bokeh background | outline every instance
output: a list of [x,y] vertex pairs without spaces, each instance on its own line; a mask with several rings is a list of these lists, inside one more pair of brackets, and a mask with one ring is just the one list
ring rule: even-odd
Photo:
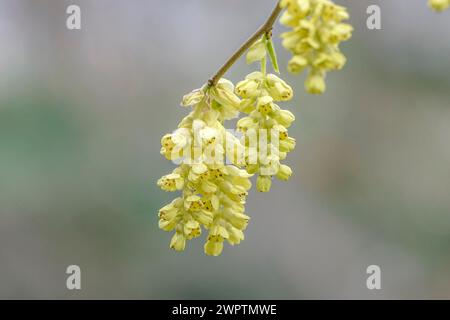
[[[156,180],[175,166],[159,155],[160,136],[173,130],[187,110],[178,106],[183,94],[202,85],[240,44],[267,18],[275,0],[131,0],[127,1],[111,0],[0,0],[0,226],[0,298],[55,298],[222,299],[397,298],[450,298],[450,11],[438,15],[427,8],[425,0],[358,0],[336,1],[349,7],[355,31],[353,39],[341,46],[348,58],[346,69],[328,76],[328,91],[321,97],[304,94],[303,79],[284,72],[289,56],[275,36],[283,77],[297,90],[294,100],[285,104],[298,118],[291,131],[298,144],[287,160],[295,172],[289,183],[276,182],[269,196],[251,192],[246,210],[252,218],[241,246],[227,247],[219,258],[203,256],[203,239],[190,242],[185,253],[176,253],[167,248],[171,235],[157,228],[157,210],[174,196],[158,189]],[[366,28],[366,7],[373,3],[382,7],[382,30],[372,32]],[[66,30],[66,6],[77,3],[82,9],[82,31]],[[82,269],[82,291],[67,291],[65,268],[74,263]],[[374,263],[382,267],[382,290],[366,289],[366,267]],[[241,59],[225,76],[236,83],[253,69]],[[285,29],[277,24],[273,34],[278,35]]]

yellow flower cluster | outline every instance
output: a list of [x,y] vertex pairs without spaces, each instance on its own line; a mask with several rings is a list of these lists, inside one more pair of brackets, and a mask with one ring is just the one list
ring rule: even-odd
[[247,172],[252,174],[258,173],[256,187],[259,192],[269,192],[273,175],[282,180],[288,180],[292,173],[289,166],[280,163],[280,160],[284,160],[288,152],[292,151],[295,146],[295,138],[289,137],[287,129],[296,118],[290,111],[281,109],[275,102],[280,101],[289,101],[293,95],[292,88],[274,74],[265,74],[261,72],[253,72],[236,85],[236,93],[243,98],[240,105],[240,111],[249,115],[237,121],[237,129],[243,133],[243,144],[246,148],[245,159]]
[[281,0],[280,6],[287,9],[280,19],[280,23],[293,29],[281,35],[283,46],[293,54],[288,64],[288,69],[291,73],[298,74],[309,68],[309,72],[305,81],[305,88],[309,93],[316,94],[324,93],[326,86],[325,82],[326,72],[340,69],[346,64],[346,59],[339,49],[340,42],[348,40],[352,36],[353,26],[343,22],[349,18],[346,8],[335,4],[329,0]]
[[192,106],[193,110],[183,119],[174,133],[165,135],[161,141],[162,146],[161,152],[167,159],[179,161],[180,165],[171,173],[159,179],[157,184],[165,191],[181,191],[182,195],[159,210],[159,227],[166,231],[176,231],[170,243],[170,247],[178,251],[185,250],[186,241],[200,236],[203,227],[208,230],[208,236],[204,248],[206,254],[216,256],[222,253],[224,239],[232,245],[237,244],[245,238],[243,232],[250,218],[245,213],[244,203],[252,182],[248,179],[251,175],[235,165],[236,157],[231,152],[230,164],[226,164],[225,157],[228,155],[224,141],[231,141],[236,145],[240,144],[239,139],[228,133],[222,125],[222,121],[237,116],[240,100],[235,94],[233,84],[227,80],[221,79],[214,87],[205,86],[190,93],[183,98],[182,106]]
[[450,0],[429,0],[428,3],[431,8],[439,12],[443,11],[449,8],[450,6]]

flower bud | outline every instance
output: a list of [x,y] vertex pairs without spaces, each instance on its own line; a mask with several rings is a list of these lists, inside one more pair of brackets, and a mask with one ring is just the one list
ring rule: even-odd
[[288,130],[284,126],[277,124],[279,125],[274,125],[272,128],[272,130],[274,130],[278,131],[278,135],[280,140],[284,140],[284,139],[288,138]]
[[172,191],[180,190],[182,189],[184,184],[184,180],[180,175],[175,173],[171,173],[160,178],[157,183],[160,188],[165,191]]
[[291,31],[292,32],[287,32],[282,34],[281,36],[283,40],[282,41],[282,46],[289,50],[294,51],[298,43],[302,40],[302,36],[301,34],[297,32]]
[[236,86],[235,92],[240,96],[243,98],[253,98],[258,96],[260,90],[258,90],[259,84],[257,81],[249,79],[245,79],[247,80],[240,81]]
[[224,107],[231,107],[237,109],[240,103],[240,99],[235,95],[234,90],[234,86],[229,80],[221,78],[215,86],[211,88],[210,92],[214,99]]
[[274,119],[281,125],[287,128],[288,128],[295,119],[295,117],[293,113],[287,110],[279,110],[275,112],[275,114]]
[[286,165],[282,164],[283,165],[280,165],[279,169],[276,175],[277,178],[281,180],[286,181],[289,179],[292,174],[292,171],[290,167]]
[[279,147],[281,152],[288,152],[292,151],[295,148],[296,142],[295,138],[289,137],[285,139],[280,141],[279,143]]
[[166,231],[171,231],[176,227],[177,221],[176,219],[168,220],[166,220],[160,219],[158,223],[158,227],[163,230]]
[[201,140],[202,145],[207,146],[212,145],[219,137],[219,131],[215,129],[210,127],[206,127],[206,128],[200,130],[198,134],[199,134],[200,142]]
[[204,210],[200,210],[192,214],[196,219],[199,222],[205,225],[209,225],[212,223],[213,219],[213,215],[211,212]]
[[307,14],[310,9],[310,0],[281,0],[280,5],[281,9],[287,7],[287,10],[290,14],[298,16],[298,15],[303,16]]
[[306,91],[312,94],[320,94],[324,92],[326,87],[324,76],[319,73],[314,72],[310,72],[305,82],[305,87]]
[[209,240],[205,243],[204,248],[204,250],[205,254],[213,256],[219,256],[221,253],[223,249],[223,242],[221,241],[215,241]]
[[272,103],[273,99],[271,96],[265,96],[258,98],[257,105],[257,109],[262,115],[266,115],[270,113],[273,109],[273,105],[272,107],[273,101]]
[[248,173],[250,174],[254,174],[258,172],[259,168],[259,165],[255,164],[248,164],[246,168]]
[[227,229],[229,233],[229,238],[227,239],[230,244],[233,245],[241,243],[239,242],[243,240],[244,240],[244,233],[240,230],[232,226],[229,226]]
[[288,63],[288,71],[294,74],[297,74],[302,72],[308,64],[308,63],[307,59],[300,55],[296,55],[292,57]]
[[287,11],[285,11],[281,16],[279,20],[280,23],[285,26],[291,27],[293,28],[297,26],[298,21],[297,17],[291,14]]
[[177,251],[182,251],[185,249],[186,239],[184,235],[180,232],[177,231],[172,238],[170,244],[170,248],[171,248]]
[[229,234],[227,230],[224,227],[224,226],[217,224],[215,224],[210,228],[209,233],[208,240],[220,240],[228,238]]
[[314,59],[313,64],[314,67],[323,70],[337,70],[342,69],[346,62],[346,58],[345,57],[342,53],[338,52],[334,52],[330,54],[322,53],[321,53]]
[[263,72],[257,71],[253,71],[255,72],[252,72],[245,77],[245,79],[255,80],[259,82],[263,81],[265,77],[262,73]]
[[325,3],[323,7],[322,14],[324,21],[331,22],[340,22],[340,21],[349,19],[349,15],[345,7],[340,6],[333,3]]
[[254,109],[254,100],[252,99],[243,99],[240,104],[239,107],[239,111],[242,112],[247,113],[247,114],[252,112]]
[[343,41],[345,41],[351,38],[353,30],[352,26],[348,24],[341,23],[337,25],[331,30],[329,37],[329,41],[332,43],[337,43]]
[[342,53],[338,52],[334,52],[331,56],[332,65],[332,69],[337,70],[339,70],[343,68],[346,62],[346,58]]
[[267,76],[267,80],[268,90],[270,95],[274,100],[279,101],[286,101],[291,99],[293,95],[293,91],[291,87],[284,81],[275,75],[271,74],[270,74],[268,75]]
[[172,204],[169,204],[160,209],[158,213],[158,217],[162,220],[165,221],[169,221],[175,218],[179,211],[179,209],[174,207]]
[[203,204],[200,197],[196,195],[192,195],[187,197],[186,198],[184,204],[184,208],[189,211],[192,212],[198,211],[202,206]]
[[250,217],[242,213],[236,212],[228,208],[227,208],[223,210],[224,215],[231,224],[236,228],[243,230],[247,227]]
[[254,128],[256,127],[256,123],[254,121],[251,117],[243,117],[238,121],[236,125],[238,130],[239,130],[243,132],[247,131],[250,128]]
[[184,224],[184,226],[183,231],[186,236],[187,239],[190,240],[197,237],[201,235],[201,231],[200,224],[196,221],[194,220],[190,220]]
[[271,185],[271,177],[269,176],[263,176],[259,175],[257,179],[256,187],[259,192],[266,192],[270,191]]
[[203,90],[204,89],[197,89],[195,90],[194,90],[188,94],[184,95],[182,101],[181,105],[184,106],[191,106],[198,103],[204,98],[205,94]]

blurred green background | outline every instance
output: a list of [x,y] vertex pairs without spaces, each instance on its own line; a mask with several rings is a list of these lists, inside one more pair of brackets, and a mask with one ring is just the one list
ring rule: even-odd
[[[158,189],[156,180],[175,166],[159,155],[160,136],[173,130],[187,110],[179,107],[182,95],[202,85],[225,60],[267,17],[275,0],[128,0],[72,0],[1,0],[0,5],[0,247],[0,298],[126,298],[181,299],[209,298],[240,299],[361,298],[450,298],[450,11],[438,15],[427,8],[425,0],[336,1],[349,7],[355,31],[353,39],[341,46],[349,61],[344,70],[328,76],[328,90],[322,97],[310,96],[303,92],[303,78],[281,74],[296,90],[294,100],[283,105],[298,117],[291,131],[299,143],[287,160],[295,172],[288,183],[276,182],[269,196],[251,192],[246,211],[252,218],[246,233],[246,240],[237,247],[226,246],[220,258],[203,256],[203,239],[191,241],[183,254],[167,249],[171,235],[157,228],[157,210],[175,196]],[[65,269],[70,263],[82,267],[82,291],[67,291]],[[82,11],[82,31],[68,31],[65,26],[67,5],[78,4]],[[371,31],[366,28],[366,7],[373,3],[382,7],[382,31]],[[366,267],[374,263],[382,267],[382,290],[366,289]],[[253,69],[241,59],[225,76],[236,83]],[[277,37],[284,29],[278,25],[274,29],[280,64],[285,66],[289,58]]]

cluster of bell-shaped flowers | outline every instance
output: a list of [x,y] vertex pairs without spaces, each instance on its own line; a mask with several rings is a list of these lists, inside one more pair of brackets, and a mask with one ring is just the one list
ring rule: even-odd
[[308,69],[308,74],[305,81],[305,88],[307,92],[314,94],[319,94],[324,92],[326,88],[325,78],[328,71],[339,70],[346,64],[346,58],[341,52],[339,46],[341,42],[351,38],[353,27],[349,24],[343,22],[350,17],[345,7],[337,5],[330,0],[281,0],[280,6],[286,9],[280,19],[280,23],[292,29],[282,34],[282,45],[293,54],[288,64],[288,69],[291,73],[299,74]]
[[436,11],[441,12],[449,8],[450,6],[450,0],[428,0],[428,3],[430,7]]
[[288,135],[288,128],[295,119],[294,115],[290,111],[281,109],[275,102],[291,100],[293,93],[292,88],[281,79],[273,74],[266,74],[262,72],[253,72],[236,85],[236,93],[243,98],[240,104],[240,111],[248,115],[237,121],[237,128],[243,135],[241,140],[245,148],[245,163],[247,172],[251,174],[258,174],[256,186],[258,191],[266,193],[270,190],[273,176],[286,181],[292,175],[291,167],[280,163],[295,146],[295,139]]
[[183,119],[174,133],[165,135],[161,140],[161,153],[169,160],[176,161],[179,165],[173,172],[160,178],[157,183],[164,191],[180,191],[181,195],[159,210],[159,227],[166,231],[175,231],[169,246],[178,251],[185,250],[186,241],[201,236],[202,228],[208,230],[207,240],[204,246],[205,254],[216,256],[221,254],[225,240],[232,245],[240,243],[244,238],[244,231],[250,218],[245,213],[245,200],[251,185],[250,179],[251,175],[238,167],[238,152],[243,149],[238,138],[226,131],[222,124],[223,120],[234,118],[239,113],[240,100],[234,92],[234,85],[227,80],[221,78],[215,86],[206,85],[202,88],[195,90],[183,98],[182,106],[192,106],[193,110]]

